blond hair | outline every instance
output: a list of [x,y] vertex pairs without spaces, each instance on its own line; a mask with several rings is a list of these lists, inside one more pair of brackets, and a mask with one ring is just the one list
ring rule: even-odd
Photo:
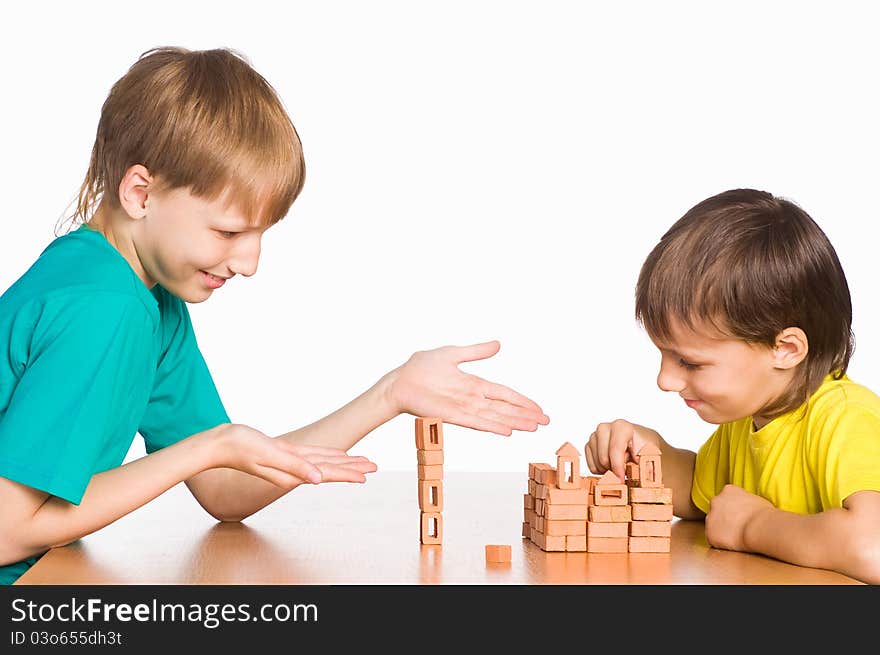
[[195,196],[211,201],[226,193],[227,203],[240,211],[253,226],[271,225],[283,218],[304,186],[305,166],[300,139],[274,88],[240,54],[230,48],[196,51],[175,47],[160,47],[144,52],[123,77],[115,83],[103,105],[87,174],[81,186],[72,219],[87,223],[100,201],[119,207],[118,187],[127,169],[136,164],[144,165],[162,189],[187,188]]

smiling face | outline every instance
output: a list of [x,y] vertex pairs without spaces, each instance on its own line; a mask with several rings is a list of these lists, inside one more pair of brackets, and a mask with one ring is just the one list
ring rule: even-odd
[[250,277],[257,271],[262,236],[267,226],[253,227],[221,198],[209,201],[194,196],[186,189],[176,189],[151,193],[144,204],[145,215],[133,225],[132,242],[143,271],[143,279],[149,288],[157,283],[186,302],[197,303],[205,300],[228,279],[238,274]]
[[752,416],[758,429],[771,420],[760,413],[786,390],[792,378],[792,368],[780,368],[780,353],[776,349],[723,335],[704,323],[691,330],[675,319],[670,324],[671,338],[665,342],[652,339],[661,353],[661,362],[657,382],[662,390],[678,393],[687,405],[696,411],[703,420],[713,424],[720,424]]

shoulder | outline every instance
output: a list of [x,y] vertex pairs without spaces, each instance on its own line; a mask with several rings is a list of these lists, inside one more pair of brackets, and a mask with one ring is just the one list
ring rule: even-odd
[[814,438],[826,438],[843,439],[869,431],[875,434],[880,425],[880,397],[867,387],[857,383],[845,375],[839,379],[827,378],[808,402],[806,416],[810,434]]

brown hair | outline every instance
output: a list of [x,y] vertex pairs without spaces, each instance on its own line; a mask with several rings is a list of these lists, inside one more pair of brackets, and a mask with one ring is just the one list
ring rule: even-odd
[[136,163],[146,167],[162,189],[187,188],[196,196],[211,201],[228,191],[228,200],[254,225],[271,225],[283,218],[302,189],[306,172],[299,136],[275,91],[242,55],[231,49],[193,51],[176,47],[161,47],[144,52],[123,77],[115,83],[103,105],[88,169],[72,218],[87,222],[100,200],[118,208],[119,200],[116,191],[126,170]]
[[851,299],[847,282],[835,250],[825,234],[807,213],[791,201],[752,189],[734,189],[715,195],[695,205],[668,230],[643,263],[636,287],[635,317],[651,336],[668,341],[672,317],[693,330],[700,321],[707,321],[725,335],[774,348],[776,336],[787,327],[800,327],[808,338],[808,354],[796,370],[794,380],[786,392],[761,411],[769,417],[778,416],[803,404],[830,372],[837,380],[845,373],[854,348]]

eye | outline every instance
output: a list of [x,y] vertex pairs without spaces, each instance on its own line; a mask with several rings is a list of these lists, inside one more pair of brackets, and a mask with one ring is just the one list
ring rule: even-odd
[[688,362],[683,359],[679,359],[679,366],[689,371],[699,370],[700,366],[701,365]]
[[237,232],[234,232],[218,230],[218,232],[222,237],[226,239],[230,239],[234,237],[234,236],[238,234]]

